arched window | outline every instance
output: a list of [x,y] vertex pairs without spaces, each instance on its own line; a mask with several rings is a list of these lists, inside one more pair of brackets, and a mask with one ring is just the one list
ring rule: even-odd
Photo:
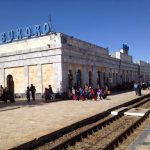
[[113,78],[112,76],[113,80],[112,78],[113,81],[111,82],[115,83],[115,73],[113,73]]
[[69,70],[68,73],[68,86],[70,90],[72,89],[73,85],[73,79],[72,70]]
[[79,69],[76,74],[76,78],[77,86],[81,86],[82,85],[81,72]]
[[106,73],[104,71],[103,76],[103,81],[105,85],[106,83]]
[[99,70],[97,73],[97,82],[98,86],[101,86],[101,72]]
[[113,73],[109,72],[109,78],[112,78],[112,74]]
[[9,74],[7,77],[7,88],[10,89],[13,87],[13,82],[12,82],[13,80],[13,76]]
[[89,86],[92,86],[92,73],[93,72],[89,71]]
[[126,72],[126,82],[130,81],[129,80],[129,74],[127,70]]
[[116,83],[118,83],[118,73],[116,73]]

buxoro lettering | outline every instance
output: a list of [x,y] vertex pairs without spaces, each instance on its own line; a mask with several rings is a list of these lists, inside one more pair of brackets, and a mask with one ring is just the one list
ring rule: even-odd
[[8,43],[14,41],[23,39],[27,38],[36,37],[43,35],[46,35],[51,32],[50,25],[47,23],[42,24],[44,25],[34,25],[33,29],[32,29],[29,27],[27,27],[23,29],[19,28],[15,31],[12,30],[7,32],[7,33],[5,32],[1,33],[0,36],[0,42],[1,44],[6,43]]

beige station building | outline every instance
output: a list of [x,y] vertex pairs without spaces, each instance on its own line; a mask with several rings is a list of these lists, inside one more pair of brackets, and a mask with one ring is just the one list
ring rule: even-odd
[[108,49],[95,45],[61,33],[48,33],[50,34],[37,37],[33,37],[28,39],[23,39],[19,41],[14,41],[9,43],[5,43],[0,45],[0,85],[7,86],[9,81],[10,75],[14,82],[14,90],[16,96],[23,96],[25,93],[26,87],[31,84],[35,85],[37,95],[41,96],[43,93],[45,88],[50,84],[52,86],[54,93],[62,93],[67,91],[75,82],[79,85],[83,85],[87,83],[95,88],[100,84],[102,87],[106,83],[108,83],[112,89],[118,84],[122,84],[123,82],[142,81],[150,82],[150,64],[141,60],[137,63],[133,63],[132,56],[129,55],[127,50],[122,49],[118,52],[110,54]]

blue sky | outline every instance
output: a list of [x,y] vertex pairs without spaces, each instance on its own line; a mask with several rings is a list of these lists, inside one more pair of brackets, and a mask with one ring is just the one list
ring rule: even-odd
[[82,40],[90,42],[103,47],[108,48],[110,52],[118,51],[122,46],[123,43],[128,43],[129,47],[129,54],[133,56],[134,61],[139,60],[150,61],[150,57],[149,53],[150,47],[150,0],[0,0],[0,33],[5,32],[19,28],[23,28],[27,26],[33,27],[36,24],[42,24],[48,21],[48,15],[51,14],[52,23],[56,31],[57,32],[61,32],[73,36]]

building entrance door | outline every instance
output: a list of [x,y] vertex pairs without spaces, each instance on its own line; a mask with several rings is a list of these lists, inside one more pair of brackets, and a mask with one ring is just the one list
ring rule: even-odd
[[15,101],[14,96],[14,85],[13,76],[9,74],[7,77],[7,87],[8,91],[9,95],[8,93],[8,99],[11,101],[9,102],[14,102]]

